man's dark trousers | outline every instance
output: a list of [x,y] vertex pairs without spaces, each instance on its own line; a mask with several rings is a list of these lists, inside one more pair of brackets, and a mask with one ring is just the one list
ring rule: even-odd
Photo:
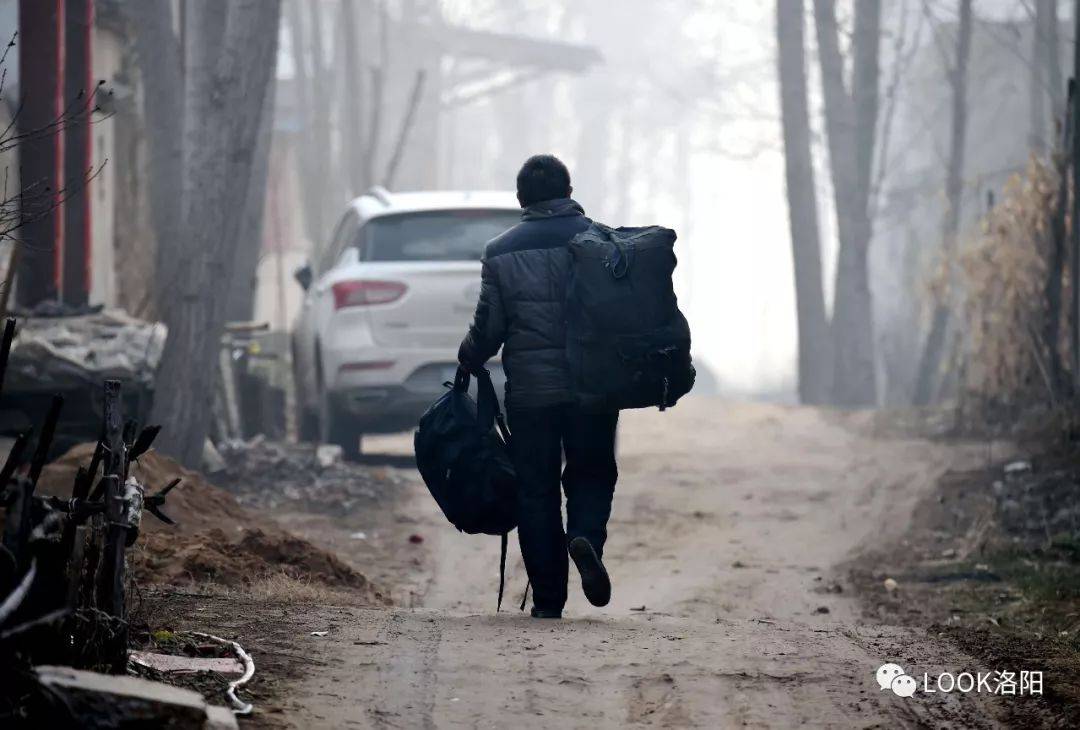
[[[615,455],[615,436],[618,413],[583,413],[575,406],[567,404],[547,407],[509,409],[509,424],[511,432],[511,453],[518,479],[519,497],[519,539],[522,553],[534,592],[534,606],[543,609],[562,609],[567,599],[568,564],[567,541],[578,536],[587,538],[598,554],[602,554],[617,474]],[[560,478],[566,494],[567,524],[564,534],[559,484],[563,452],[566,462]]]

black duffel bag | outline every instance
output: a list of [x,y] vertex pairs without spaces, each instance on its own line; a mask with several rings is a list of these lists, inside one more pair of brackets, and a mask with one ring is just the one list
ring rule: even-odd
[[677,261],[674,253],[675,231],[658,226],[614,229],[595,222],[568,243],[573,261],[567,295],[567,356],[578,403],[586,410],[614,410],[657,406],[662,410],[673,405],[693,387],[696,375],[690,355],[691,337],[688,323],[678,306],[671,278]]
[[468,394],[470,374],[459,366],[454,383],[445,383],[449,389],[421,417],[413,440],[417,466],[429,490],[447,519],[459,530],[466,533],[501,536],[500,579],[497,611],[502,601],[508,535],[517,525],[517,485],[515,473],[508,452],[509,435],[489,373],[485,370],[477,375],[477,403]]

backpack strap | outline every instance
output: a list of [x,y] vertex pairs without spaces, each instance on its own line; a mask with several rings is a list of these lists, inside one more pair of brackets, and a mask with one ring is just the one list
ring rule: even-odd
[[476,373],[477,383],[477,415],[478,425],[482,433],[487,433],[496,424],[504,441],[509,446],[510,434],[500,406],[490,374],[485,368]]
[[505,575],[505,568],[508,545],[508,531],[501,534],[501,549],[499,575],[499,586],[497,604],[497,614],[501,609],[501,603],[504,595]]

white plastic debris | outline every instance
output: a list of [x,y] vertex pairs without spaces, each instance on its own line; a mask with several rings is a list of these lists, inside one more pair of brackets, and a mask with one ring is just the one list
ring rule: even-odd
[[172,655],[145,651],[134,651],[129,654],[129,661],[142,666],[166,673],[185,673],[214,672],[222,674],[233,674],[242,675],[245,670],[244,664],[234,657],[193,657]]
[[327,631],[313,631],[309,633],[312,636],[319,637],[323,637],[327,636],[329,632]]
[[232,646],[238,657],[244,664],[245,668],[244,674],[239,678],[230,682],[226,692],[227,697],[233,705],[234,714],[241,715],[249,715],[253,710],[253,706],[239,699],[236,694],[237,690],[249,681],[254,676],[255,668],[253,659],[243,648],[239,643],[208,634],[194,631],[189,634]]
[[898,584],[896,580],[892,578],[886,578],[883,583],[884,587],[887,592],[891,593],[895,592],[898,588]]
[[203,471],[207,474],[213,475],[224,471],[227,466],[225,461],[221,454],[210,439],[208,437],[204,443],[201,460]]
[[1025,460],[1018,460],[1007,464],[1004,468],[1004,473],[1007,475],[1013,475],[1031,471],[1032,467],[1030,462]]
[[344,453],[341,445],[331,444],[319,444],[316,448],[316,463],[320,469],[326,469],[342,461]]

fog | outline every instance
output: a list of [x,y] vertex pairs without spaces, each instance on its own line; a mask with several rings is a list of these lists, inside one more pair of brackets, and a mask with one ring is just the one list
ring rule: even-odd
[[[291,329],[303,297],[290,274],[324,250],[347,202],[378,183],[392,190],[511,190],[519,164],[532,153],[551,152],[569,164],[577,197],[590,216],[611,225],[662,224],[678,231],[676,287],[691,324],[704,390],[790,401],[799,399],[799,352],[832,361],[836,334],[859,328],[858,356],[873,363],[859,396],[824,399],[857,404],[911,402],[933,303],[926,294],[942,250],[951,115],[948,68],[956,55],[960,3],[901,0],[881,5],[878,29],[866,207],[867,295],[855,308],[872,313],[862,324],[832,316],[840,239],[830,144],[849,151],[866,144],[851,130],[829,136],[815,3],[803,3],[802,51],[808,114],[821,295],[834,326],[800,342],[793,260],[792,224],[779,100],[777,12],[785,3],[503,0],[284,0],[273,22],[277,24],[276,69],[265,100],[269,114],[217,107],[223,119],[261,118],[248,201],[229,318],[265,321],[278,333]],[[177,66],[199,65],[201,52],[183,32],[186,3],[176,0],[146,3],[103,2],[96,5],[91,70],[107,92],[93,127],[93,237],[88,300],[154,319],[159,311],[152,268],[164,276],[162,257],[186,255],[161,229],[161,200],[180,201],[184,177],[165,163],[180,159],[189,110]],[[960,192],[958,237],[977,232],[990,195],[1001,196],[1010,177],[1058,142],[1064,82],[1051,89],[1041,35],[1034,32],[1034,4],[984,0],[974,4]],[[841,85],[850,91],[855,75],[855,3],[835,2]],[[1068,69],[1072,54],[1070,5],[1057,2],[1058,74]],[[17,1],[0,1],[0,31],[14,33],[18,25]],[[12,100],[22,91],[17,53],[6,63]],[[173,61],[154,51],[165,26],[177,47]]]
[[[575,179],[575,194],[589,214],[612,225],[664,224],[679,231],[677,292],[694,329],[696,354],[713,368],[726,390],[792,393],[796,344],[791,261],[784,212],[782,151],[777,120],[772,8],[766,4],[714,5],[699,2],[653,3],[580,3],[580,15],[553,4],[519,3],[516,10],[491,11],[484,3],[455,2],[446,4],[447,20],[498,30],[571,40],[597,49],[603,60],[583,75],[555,75],[454,113],[447,123],[459,133],[450,136],[450,149],[471,146],[467,134],[497,146],[477,169],[450,167],[448,185],[466,187],[507,187],[519,163],[529,154],[548,150],[566,160]],[[589,124],[608,128],[590,137]],[[512,134],[498,135],[499,126]]]
[[[436,186],[446,189],[510,189],[517,166],[530,154],[549,151],[565,159],[574,176],[575,194],[591,216],[613,225],[664,224],[679,232],[677,285],[681,302],[693,325],[696,355],[713,369],[725,391],[794,398],[796,375],[797,339],[791,248],[787,218],[776,70],[775,9],[771,3],[643,2],[492,2],[449,0],[437,5],[447,25],[575,44],[600,55],[586,70],[540,72],[506,88],[445,109],[438,120]],[[875,226],[871,268],[879,331],[900,297],[918,306],[925,292],[898,283],[897,250],[889,241],[906,218],[930,223],[917,237],[936,237],[945,170],[931,171],[910,160],[930,151],[940,159],[949,126],[938,44],[954,42],[957,9],[950,4],[911,2],[886,3],[882,15],[880,142],[891,147],[877,152],[875,168],[883,183],[875,204],[885,212]],[[1031,23],[1031,8],[1006,1],[977,3],[976,47],[983,45],[993,67],[976,72],[983,80],[996,73],[1024,81],[1031,53],[1023,37]],[[813,22],[807,6],[807,57],[825,294],[831,303],[838,252]],[[973,200],[1002,187],[1008,175],[987,179],[992,164],[984,148],[997,147],[1008,171],[1021,168],[1026,158],[1026,113],[993,114],[995,139],[972,132],[967,175]],[[906,211],[886,210],[890,189],[909,188],[916,178],[923,191]],[[444,83],[475,70],[467,56],[443,58]],[[1062,5],[1063,61],[1071,52],[1069,25]],[[850,27],[852,5],[839,4],[840,25]],[[291,61],[285,48],[278,73],[287,76]],[[989,111],[979,98],[971,99],[974,108]],[[886,398],[889,388],[878,382],[879,397]],[[888,141],[881,134],[885,124],[892,125]]]
[[[545,725],[715,727],[1067,726],[1076,715],[1080,515],[1080,0],[0,0],[0,249],[0,558],[0,714],[46,726],[123,726],[132,712],[152,726],[231,726],[226,701],[260,727]],[[658,226],[628,233],[591,225],[567,197],[563,165],[586,215],[609,226]],[[208,695],[164,693],[160,680]]]

